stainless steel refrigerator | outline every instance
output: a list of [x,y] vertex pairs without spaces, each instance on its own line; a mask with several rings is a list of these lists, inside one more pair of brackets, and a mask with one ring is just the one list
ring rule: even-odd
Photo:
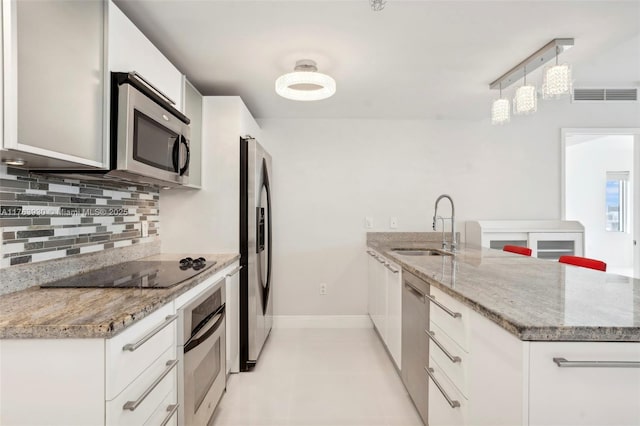
[[255,366],[265,342],[271,330],[273,320],[272,241],[271,156],[254,138],[240,138],[240,264],[242,268],[240,272],[240,338],[239,343],[240,371],[247,371]]

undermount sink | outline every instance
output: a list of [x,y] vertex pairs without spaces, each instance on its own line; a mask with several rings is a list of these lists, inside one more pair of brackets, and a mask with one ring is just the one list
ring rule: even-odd
[[404,248],[395,248],[391,250],[391,251],[401,255],[412,256],[440,256],[445,255],[449,256],[452,254],[450,253],[434,249],[426,249]]

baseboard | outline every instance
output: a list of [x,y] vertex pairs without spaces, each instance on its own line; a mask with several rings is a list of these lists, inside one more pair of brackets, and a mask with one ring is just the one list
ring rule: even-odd
[[368,315],[313,315],[309,316],[301,315],[273,315],[273,328],[289,329],[300,328],[372,328],[373,325]]

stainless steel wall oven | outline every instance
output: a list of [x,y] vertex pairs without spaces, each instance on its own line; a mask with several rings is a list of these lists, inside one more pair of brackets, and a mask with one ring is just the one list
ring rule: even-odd
[[225,286],[225,282],[223,278],[209,289],[179,310],[179,329],[178,342],[182,345],[178,347],[179,367],[179,378],[180,424],[188,426],[202,426],[208,423],[225,389],[226,383]]

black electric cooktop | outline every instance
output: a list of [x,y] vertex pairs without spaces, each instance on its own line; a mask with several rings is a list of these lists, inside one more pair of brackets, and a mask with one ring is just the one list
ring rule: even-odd
[[190,262],[179,261],[130,261],[71,277],[41,285],[40,288],[127,288],[160,289],[173,287],[193,277],[215,265],[216,261],[208,263],[202,257],[203,261]]

